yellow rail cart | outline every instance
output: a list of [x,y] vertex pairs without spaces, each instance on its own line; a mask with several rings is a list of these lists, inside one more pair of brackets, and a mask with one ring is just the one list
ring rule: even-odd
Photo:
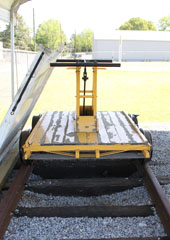
[[[49,65],[52,67],[68,67],[75,68],[76,74],[76,111],[74,112],[59,111],[51,112],[46,112],[40,117],[33,117],[33,128],[26,141],[21,140],[22,150],[22,154],[25,160],[32,159],[40,160],[59,159],[114,159],[150,159],[151,155],[151,136],[148,132],[144,132],[138,128],[137,116],[128,114],[123,111],[107,111],[97,112],[97,79],[98,69],[110,67],[120,67],[120,63],[113,63],[109,60],[73,60],[61,59]],[[93,74],[92,80],[92,89],[86,89],[86,82],[88,80],[87,69],[92,69]],[[81,87],[81,81],[83,81],[83,90]]]

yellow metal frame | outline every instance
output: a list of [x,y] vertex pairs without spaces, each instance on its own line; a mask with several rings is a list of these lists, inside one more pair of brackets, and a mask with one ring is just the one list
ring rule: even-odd
[[[97,144],[98,136],[98,123],[96,115],[97,113],[97,67],[93,67],[93,69],[92,90],[87,90],[84,92],[80,87],[80,77],[81,69],[80,67],[76,67],[76,110],[75,129],[75,133],[76,133],[80,143],[89,143]],[[87,98],[91,98],[92,102],[91,106],[84,106],[86,109],[86,107],[90,108],[90,115],[86,115],[82,114],[82,112],[83,106],[80,105],[80,101],[81,99],[85,99]]]
[[[102,156],[110,155],[115,154],[122,152],[133,151],[142,151],[142,152],[146,159],[150,157],[149,151],[150,149],[150,144],[148,145],[132,145],[128,144],[124,145],[119,144],[111,145],[52,145],[48,146],[43,145],[43,146],[36,144],[38,145],[29,145],[28,147],[28,141],[23,147],[25,154],[25,159],[29,159],[29,156],[30,158],[32,152],[45,152],[58,154],[63,155],[72,156],[76,158],[83,157],[92,156],[98,158]],[[81,151],[93,151],[96,153],[92,154],[81,154]],[[72,154],[68,152],[71,151],[75,152],[75,154]],[[104,153],[100,153],[100,151],[107,151]]]
[[80,116],[80,92],[81,94],[80,89],[80,70],[81,68],[80,67],[76,67],[76,115],[79,116]]
[[[93,81],[92,90],[87,90],[85,95],[81,95],[85,92],[80,89],[80,77],[81,67],[76,67],[76,113],[77,117],[75,121],[75,133],[76,133],[80,143],[85,143],[86,136],[88,136],[88,140],[86,144],[72,145],[40,145],[41,138],[42,138],[45,132],[41,131],[41,134],[37,134],[37,130],[40,126],[47,113],[44,114],[38,122],[36,126],[31,133],[23,146],[23,150],[25,154],[25,159],[29,159],[32,152],[46,152],[56,154],[69,156],[74,157],[77,159],[83,157],[90,157],[101,158],[99,157],[120,153],[130,151],[141,151],[146,159],[150,157],[150,152],[151,145],[146,142],[146,138],[142,134],[130,117],[124,112],[123,113],[127,120],[134,129],[138,134],[142,140],[143,144],[136,145],[124,144],[108,144],[110,145],[105,144],[101,145],[97,144],[98,124],[96,116],[97,114],[97,67],[93,67]],[[81,108],[80,103],[80,98],[92,98],[92,116],[81,116],[80,111]],[[88,130],[86,127],[88,124]],[[88,153],[81,153],[86,152]]]
[[97,112],[97,67],[93,67],[93,85],[92,90],[86,90],[86,94],[87,93],[89,94],[81,95],[85,92],[84,91],[80,89],[80,79],[81,67],[76,67],[76,113],[77,117],[80,117],[80,99],[83,98],[92,98],[92,104],[93,116],[96,116]]
[[94,67],[93,70],[93,94],[92,103],[93,111],[93,115],[96,116],[97,112],[97,67]]

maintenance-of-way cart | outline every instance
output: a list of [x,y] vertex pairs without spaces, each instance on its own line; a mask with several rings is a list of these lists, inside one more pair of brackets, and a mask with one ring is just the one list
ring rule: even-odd
[[[86,60],[58,59],[49,65],[52,67],[68,67],[75,68],[76,74],[76,112],[57,111],[44,113],[40,116],[33,117],[32,125],[32,129],[30,133],[27,132],[26,137],[21,134],[20,148],[24,160],[47,160],[51,159],[55,160],[68,159],[108,159],[112,160],[141,159],[148,160],[151,156],[151,137],[150,133],[140,130],[138,126],[137,115],[132,115],[128,114],[123,111],[97,111],[97,77],[98,71],[102,68],[120,67],[120,63],[114,63],[110,60]],[[93,72],[93,79],[88,79],[87,73],[90,68]],[[87,81],[92,81],[92,89],[87,89],[86,84]],[[84,81],[82,89],[81,87],[81,81]],[[107,79],[104,80],[106,83]]]

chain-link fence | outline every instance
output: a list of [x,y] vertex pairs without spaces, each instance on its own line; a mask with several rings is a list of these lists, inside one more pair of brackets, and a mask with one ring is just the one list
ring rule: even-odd
[[[0,102],[1,106],[7,104],[11,103],[11,50],[9,49],[2,49],[2,54],[0,62]],[[15,80],[14,85],[15,93],[16,93],[29,68],[36,54],[36,52],[25,51],[21,50],[15,50],[15,61],[14,65],[15,73]]]

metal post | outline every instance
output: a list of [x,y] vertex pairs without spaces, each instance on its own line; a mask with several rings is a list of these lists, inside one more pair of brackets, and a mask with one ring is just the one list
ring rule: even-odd
[[77,48],[76,43],[76,29],[75,31],[74,42],[74,47],[75,57],[76,59],[76,46]]
[[15,62],[14,49],[14,14],[12,11],[11,16],[11,26],[10,24],[11,32],[11,99],[13,103],[14,97],[14,66]]
[[93,112],[93,116],[96,116],[97,112],[97,67],[93,67],[93,96],[92,100]]
[[122,60],[122,37],[120,35],[119,48],[119,62],[123,61]]
[[80,116],[80,67],[76,67],[76,115],[79,116]]
[[15,59],[16,73],[16,84],[17,92],[19,87],[18,78],[18,68],[17,55],[17,51],[15,51]]
[[27,60],[27,72],[29,68],[29,67],[28,54],[28,52],[26,52]]

